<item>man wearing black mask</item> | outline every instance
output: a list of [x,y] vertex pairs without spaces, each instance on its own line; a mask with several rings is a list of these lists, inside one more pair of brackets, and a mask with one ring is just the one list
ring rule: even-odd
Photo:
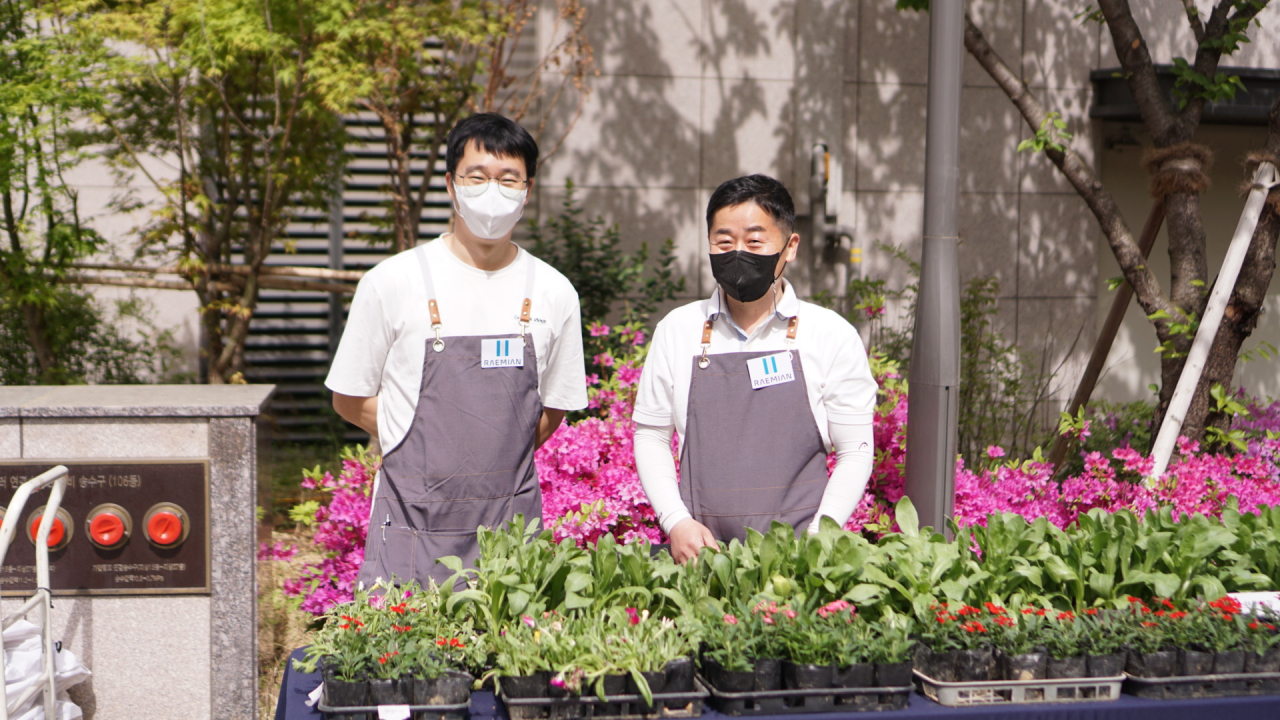
[[[877,389],[857,330],[836,313],[800,300],[782,275],[796,256],[800,238],[794,231],[794,204],[785,186],[768,176],[754,175],[724,182],[712,195],[707,211],[711,269],[718,285],[711,297],[674,310],[657,326],[639,386],[634,415],[636,422],[635,457],[642,484],[670,540],[674,559],[684,563],[703,547],[745,536],[749,527],[765,532],[774,519],[814,533],[823,514],[844,525],[862,498],[874,459],[872,424]],[[680,481],[670,451],[673,431],[680,439]],[[834,447],[838,463],[828,479],[826,456]]]

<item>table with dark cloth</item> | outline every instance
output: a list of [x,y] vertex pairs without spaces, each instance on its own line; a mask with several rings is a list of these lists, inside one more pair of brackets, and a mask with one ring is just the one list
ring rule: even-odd
[[[1228,720],[1280,719],[1280,696],[1264,696],[1187,700],[1148,700],[1125,695],[1114,701],[1046,704],[1031,704],[956,708],[941,706],[919,694],[912,694],[908,709],[868,713],[831,713],[784,716],[798,720],[849,720],[855,718],[878,718],[912,720],[919,718],[995,718],[1023,720]],[[292,668],[292,659],[302,657],[303,650],[292,653],[282,684],[275,720],[321,720],[322,713],[305,705],[307,695],[320,684],[319,674],[300,673]],[[473,720],[507,720],[505,711],[492,692],[473,692],[470,712]],[[706,720],[728,720],[729,717],[708,708],[702,717]]]

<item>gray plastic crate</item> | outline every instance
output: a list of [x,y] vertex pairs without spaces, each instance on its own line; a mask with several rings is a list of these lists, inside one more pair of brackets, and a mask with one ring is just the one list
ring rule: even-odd
[[1125,676],[1017,681],[994,681],[948,682],[936,680],[918,671],[914,673],[924,695],[944,706],[964,706],[1010,704],[1113,701],[1119,697]]

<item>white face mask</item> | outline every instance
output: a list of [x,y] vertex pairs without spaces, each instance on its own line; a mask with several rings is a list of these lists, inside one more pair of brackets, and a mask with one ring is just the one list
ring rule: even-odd
[[528,190],[513,191],[504,189],[496,182],[490,182],[480,186],[467,187],[454,184],[455,198],[455,209],[470,231],[481,239],[495,240],[501,238],[512,232],[522,215]]

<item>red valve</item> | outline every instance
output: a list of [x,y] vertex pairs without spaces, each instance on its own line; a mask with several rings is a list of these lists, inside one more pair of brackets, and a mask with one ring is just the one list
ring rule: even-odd
[[90,522],[90,535],[99,546],[112,547],[120,543],[125,533],[125,523],[119,516],[112,512],[101,512],[92,518]]
[[182,519],[175,513],[168,511],[161,511],[153,513],[147,524],[147,532],[152,542],[161,546],[167,546],[175,544],[182,539],[183,532]]
[[[48,547],[53,548],[61,543],[65,535],[65,526],[60,518],[55,517],[51,528],[48,535],[47,542]],[[34,543],[37,538],[42,517],[37,516],[30,525],[30,538]]]

